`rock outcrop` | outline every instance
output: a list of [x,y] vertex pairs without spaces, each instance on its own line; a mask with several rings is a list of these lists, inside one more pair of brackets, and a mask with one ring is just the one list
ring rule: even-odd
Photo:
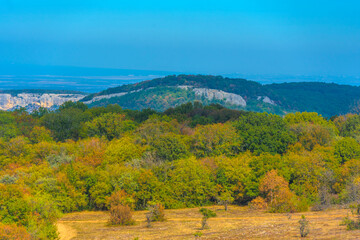
[[276,103],[267,96],[258,96],[257,99],[259,101],[264,101],[262,102],[267,103],[272,105],[276,105]]
[[[84,101],[85,104],[90,104],[94,102],[99,101],[103,99],[109,99],[114,97],[118,97],[131,93],[142,91],[142,89],[139,89],[141,90],[137,90],[128,92],[115,93],[115,94],[102,95],[94,97],[90,100],[88,101]],[[150,89],[152,88],[147,88]]]
[[214,99],[218,100],[222,100],[229,104],[236,105],[244,107],[246,106],[246,102],[242,96],[232,93],[225,92],[220,90],[211,89],[203,88],[194,88],[193,91],[194,91],[196,95],[202,96],[208,99],[209,100],[214,100]]
[[23,107],[31,106],[35,105],[39,107],[51,108],[51,107],[60,105],[67,101],[78,101],[86,96],[82,94],[60,94],[46,93],[42,94],[36,93],[20,93],[14,96],[10,94],[4,93],[0,93],[0,110],[8,110]]

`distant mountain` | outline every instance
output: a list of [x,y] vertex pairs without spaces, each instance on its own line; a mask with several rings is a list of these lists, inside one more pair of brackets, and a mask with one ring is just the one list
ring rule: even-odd
[[152,108],[158,110],[163,110],[184,103],[191,101],[200,101],[205,104],[218,103],[230,108],[282,114],[295,111],[314,111],[328,117],[335,115],[344,114],[352,111],[358,105],[360,98],[360,87],[328,83],[310,82],[287,83],[263,85],[256,82],[238,78],[225,78],[220,76],[198,75],[171,75],[166,77],[130,84],[108,89],[97,93],[86,96],[82,101],[91,106],[103,106],[116,103],[125,108],[135,109]]

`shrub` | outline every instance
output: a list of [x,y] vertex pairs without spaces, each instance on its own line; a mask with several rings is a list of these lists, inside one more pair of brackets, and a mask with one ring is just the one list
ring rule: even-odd
[[146,219],[147,227],[150,228],[152,227],[151,223],[152,219],[151,213],[150,212],[146,214]]
[[306,219],[304,215],[302,215],[300,221],[299,219],[300,229],[300,235],[301,237],[305,237],[309,234],[309,230],[308,223],[309,223]]
[[216,213],[209,209],[206,208],[202,208],[198,211],[200,211],[200,214],[201,212],[203,216],[202,221],[202,225],[201,229],[209,228],[208,227],[207,220],[212,217],[216,217]]
[[256,210],[262,210],[267,209],[268,206],[264,198],[263,198],[259,196],[258,197],[252,200],[249,205],[250,208]]
[[110,211],[110,224],[113,225],[121,225],[125,226],[130,225],[134,225],[135,223],[136,222],[132,219],[132,215],[131,210],[129,206],[117,205],[113,205],[115,206],[111,206]]
[[151,204],[149,207],[150,213],[149,211],[150,219],[150,220],[154,222],[157,221],[163,221],[167,220],[165,218],[164,206],[162,204],[158,203],[156,204]]
[[202,232],[198,231],[199,232],[195,232],[194,235],[195,238],[199,238],[204,234]]
[[347,228],[347,230],[353,230],[360,229],[360,204],[350,206],[351,210],[352,208],[352,214],[355,215],[356,215],[357,219],[352,219],[348,216],[344,218],[342,224],[339,225],[345,225]]

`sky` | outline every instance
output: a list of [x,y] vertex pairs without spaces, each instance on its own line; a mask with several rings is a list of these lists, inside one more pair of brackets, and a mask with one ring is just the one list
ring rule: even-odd
[[249,0],[245,1],[219,0],[173,0],[169,1],[149,0],[0,0],[0,64],[29,64],[49,66],[53,65],[152,70],[220,74],[283,74],[360,76],[360,0]]

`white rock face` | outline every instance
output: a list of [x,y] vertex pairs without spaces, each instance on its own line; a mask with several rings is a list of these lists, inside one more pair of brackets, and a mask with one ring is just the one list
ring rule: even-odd
[[15,96],[13,96],[10,94],[0,94],[0,110],[7,110],[18,107],[25,107],[29,105],[36,105],[40,107],[50,108],[51,107],[60,105],[67,101],[78,101],[86,95],[78,94],[55,94],[47,93],[43,94],[29,93],[22,93]]
[[268,103],[272,105],[276,105],[276,103],[267,96],[258,96],[257,99],[258,100],[260,101],[261,99],[264,103]]
[[103,99],[109,99],[113,97],[117,97],[122,96],[128,94],[127,92],[121,92],[123,93],[118,93],[114,94],[104,95],[93,97],[91,100],[83,102],[86,104],[90,104],[94,102],[99,101]]
[[246,105],[246,101],[239,95],[222,91],[220,90],[211,89],[203,88],[194,88],[193,91],[194,91],[196,95],[203,96],[208,99],[211,100],[215,100],[213,99],[219,100],[223,100],[227,103],[234,105],[237,105],[245,107]]
[[[83,102],[86,104],[90,104],[94,102],[99,101],[103,99],[109,99],[114,97],[118,97],[131,93],[142,91],[142,89],[138,90],[136,90],[128,92],[124,92],[112,94],[97,96],[92,98],[91,100]],[[150,89],[152,88],[147,88]]]

